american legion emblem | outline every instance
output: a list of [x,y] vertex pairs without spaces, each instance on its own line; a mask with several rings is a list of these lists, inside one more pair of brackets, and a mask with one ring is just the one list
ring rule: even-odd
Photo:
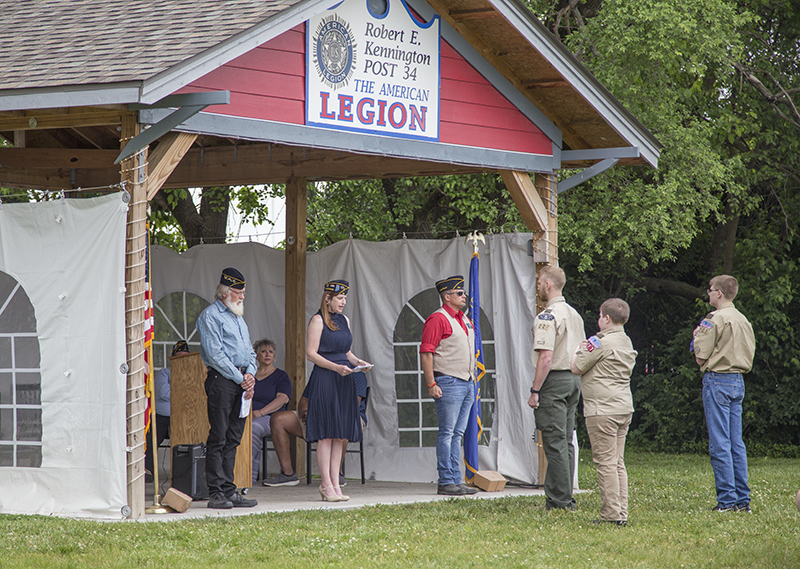
[[354,71],[356,64],[355,38],[348,22],[334,14],[323,19],[318,26],[313,35],[313,58],[316,70],[322,81],[329,87],[334,90],[347,85]]

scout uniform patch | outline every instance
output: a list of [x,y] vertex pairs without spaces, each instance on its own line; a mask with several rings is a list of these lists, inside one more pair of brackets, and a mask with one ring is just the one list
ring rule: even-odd
[[601,347],[600,339],[596,336],[591,336],[587,341],[587,348],[586,348],[588,352],[592,352],[593,350]]

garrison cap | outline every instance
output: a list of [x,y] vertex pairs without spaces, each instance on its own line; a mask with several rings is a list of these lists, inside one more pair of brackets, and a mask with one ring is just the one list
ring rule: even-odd
[[437,281],[435,284],[436,289],[440,294],[446,291],[451,290],[464,290],[464,277],[461,275],[456,275]]
[[178,340],[174,345],[172,349],[171,355],[173,356],[178,353],[185,352],[190,352],[188,344],[185,340]]
[[348,281],[341,279],[336,279],[326,283],[324,287],[324,291],[336,294],[344,294],[346,295],[349,291],[350,286]]
[[223,269],[221,277],[220,283],[234,289],[240,290],[245,288],[245,278],[237,269],[231,267]]

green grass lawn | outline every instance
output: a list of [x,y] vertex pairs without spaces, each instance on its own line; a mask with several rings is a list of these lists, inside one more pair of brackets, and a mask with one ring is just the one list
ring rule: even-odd
[[800,485],[800,460],[750,458],[750,484],[753,490],[752,514],[710,512],[715,502],[712,471],[706,456],[629,453],[630,502],[628,527],[592,525],[599,512],[596,476],[588,451],[581,451],[580,486],[593,491],[578,495],[578,512],[544,511],[544,497],[521,497],[486,500],[457,499],[427,504],[371,507],[346,511],[313,511],[256,515],[221,519],[142,523],[105,523],[30,516],[0,516],[0,567],[19,568],[105,567],[156,568],[239,567],[340,567],[350,569],[380,567],[599,567],[649,567],[688,568],[751,567],[800,568],[799,517],[794,498]]

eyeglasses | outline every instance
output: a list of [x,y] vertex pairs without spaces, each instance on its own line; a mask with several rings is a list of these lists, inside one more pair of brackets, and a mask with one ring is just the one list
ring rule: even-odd
[[455,291],[451,291],[446,294],[455,294],[460,297],[460,296],[464,296],[466,294],[465,291],[461,290],[457,290]]
[[707,289],[707,294],[711,294],[713,292],[722,292],[718,289],[714,289],[711,288]]
[[239,297],[244,297],[246,293],[245,292],[244,290],[240,290],[231,288],[230,291],[232,293],[238,296]]

